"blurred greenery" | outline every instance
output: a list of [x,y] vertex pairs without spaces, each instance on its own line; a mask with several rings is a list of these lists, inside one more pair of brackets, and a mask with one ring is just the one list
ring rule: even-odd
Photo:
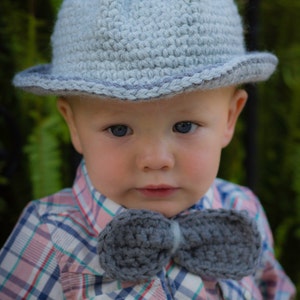
[[[280,61],[277,71],[267,83],[261,84],[256,88],[257,96],[256,121],[252,123],[247,120],[247,111],[243,113],[236,130],[236,135],[231,144],[224,151],[219,176],[247,186],[249,182],[246,160],[249,153],[246,142],[249,129],[255,129],[255,141],[256,145],[255,160],[256,167],[252,187],[263,203],[274,234],[276,255],[286,271],[300,290],[300,187],[300,30],[300,2],[292,0],[266,0],[260,1],[257,32],[258,38],[257,43],[260,50],[268,49],[276,53]],[[4,243],[20,213],[28,201],[47,195],[72,184],[75,169],[74,156],[66,127],[56,110],[55,98],[40,98],[14,89],[11,84],[12,77],[18,71],[30,66],[51,61],[51,51],[49,39],[61,0],[0,0],[0,113],[0,223],[1,229],[0,246]],[[250,0],[238,0],[242,15],[246,15]],[[246,33],[251,30],[245,22]]]

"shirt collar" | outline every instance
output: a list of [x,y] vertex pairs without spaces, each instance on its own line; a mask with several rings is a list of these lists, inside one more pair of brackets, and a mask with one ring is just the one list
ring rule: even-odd
[[191,212],[195,210],[197,210],[196,211],[208,209],[217,209],[222,208],[222,204],[220,195],[219,191],[217,187],[216,180],[215,180],[203,197],[188,210]]
[[[97,235],[101,232],[112,219],[126,209],[122,206],[113,201],[102,194],[94,188],[89,177],[84,160],[82,160],[78,168],[73,187],[73,192],[80,210],[85,220],[95,233]],[[221,201],[218,201],[220,197],[219,196],[215,184],[212,185],[201,199],[190,208],[180,213],[179,215],[186,214],[196,211],[207,209],[215,209],[221,207]]]
[[120,213],[125,210],[125,208],[101,194],[100,192],[96,190],[92,184],[88,174],[84,160],[82,160],[78,168],[75,181],[73,187],[73,192],[77,200],[78,206],[86,221],[98,235],[104,228],[113,218],[116,215]]

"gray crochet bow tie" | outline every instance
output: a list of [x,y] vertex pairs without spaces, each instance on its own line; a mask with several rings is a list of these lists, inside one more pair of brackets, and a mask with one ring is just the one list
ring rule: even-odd
[[261,238],[255,222],[249,218],[245,212],[221,209],[200,211],[179,217],[174,220],[168,219],[156,212],[145,210],[127,210],[114,218],[99,235],[98,248],[99,260],[108,277],[115,279],[134,282],[148,279],[158,273],[168,264],[171,259],[191,272],[204,278],[225,279],[232,279],[237,280],[253,273],[258,263],[261,247]]

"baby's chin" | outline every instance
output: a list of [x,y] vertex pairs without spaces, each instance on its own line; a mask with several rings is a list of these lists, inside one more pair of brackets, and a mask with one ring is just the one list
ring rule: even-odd
[[161,214],[165,217],[169,219],[174,217],[179,214],[190,208],[190,206],[186,207],[176,207],[169,205],[168,207],[164,207],[164,205],[161,205],[161,207],[158,203],[157,205],[150,205],[131,207],[127,207],[125,208],[131,209],[148,210],[156,212]]

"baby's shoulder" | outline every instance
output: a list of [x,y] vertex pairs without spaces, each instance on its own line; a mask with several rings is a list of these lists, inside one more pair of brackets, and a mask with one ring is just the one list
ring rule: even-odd
[[88,225],[76,197],[71,188],[68,188],[60,191],[52,195],[30,202],[27,206],[23,215],[27,219],[33,220],[37,227],[43,228],[51,237],[54,244],[64,245],[64,247],[68,247],[64,242],[68,236],[74,239],[74,237],[82,234],[84,235],[88,232],[92,231]]
[[60,216],[66,216],[74,214],[78,211],[78,205],[76,204],[76,200],[71,188],[66,188],[54,194],[32,201],[27,205],[26,209],[29,213],[34,214],[41,220],[45,220],[50,218],[56,218]]

